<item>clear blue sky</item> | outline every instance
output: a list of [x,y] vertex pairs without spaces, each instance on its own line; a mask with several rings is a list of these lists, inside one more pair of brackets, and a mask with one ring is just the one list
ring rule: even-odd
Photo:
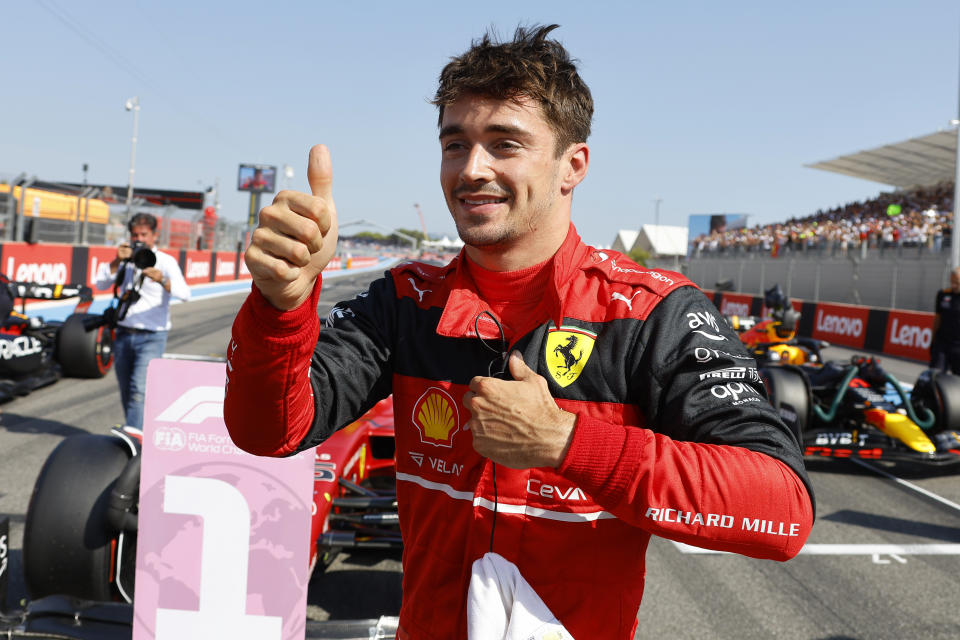
[[202,190],[219,180],[222,217],[245,220],[248,198],[235,190],[239,162],[294,166],[290,188],[306,189],[305,168],[309,145],[320,141],[332,148],[335,194],[341,223],[365,218],[389,227],[419,227],[413,203],[422,205],[429,232],[454,232],[440,191],[436,112],[429,102],[441,66],[491,26],[507,37],[518,23],[560,23],[557,36],[578,59],[596,104],[590,173],[574,197],[574,220],[586,241],[609,245],[617,231],[653,222],[659,196],[661,224],[686,224],[691,213],[737,212],[751,214],[751,223],[772,222],[872,196],[892,187],[802,167],[809,163],[946,128],[958,111],[960,4],[957,0],[758,2],[481,2],[245,2],[112,0],[78,3],[65,0],[22,0],[4,3],[0,55],[5,72],[0,87],[0,177],[26,172],[46,180],[81,182],[83,164],[88,162],[90,183],[127,184],[133,116],[122,107],[128,97],[139,96],[141,106],[135,184],[160,188]]

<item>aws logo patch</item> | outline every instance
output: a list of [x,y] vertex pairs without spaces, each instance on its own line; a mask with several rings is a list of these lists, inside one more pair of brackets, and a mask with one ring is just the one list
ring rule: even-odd
[[562,326],[558,329],[553,329],[548,333],[545,350],[545,355],[547,368],[555,382],[562,387],[572,384],[580,375],[593,350],[596,338],[596,334],[577,327]]
[[460,430],[459,416],[456,404],[452,397],[444,390],[436,387],[429,387],[415,404],[413,410],[412,421],[419,431],[423,443],[441,447],[452,448],[454,435]]

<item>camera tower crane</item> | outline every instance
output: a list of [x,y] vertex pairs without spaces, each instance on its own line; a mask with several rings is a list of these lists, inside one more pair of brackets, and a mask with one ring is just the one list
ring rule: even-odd
[[425,223],[425,219],[422,212],[420,205],[418,203],[414,203],[413,207],[414,206],[418,214],[420,222],[423,235],[423,241],[426,242],[429,238],[427,232],[427,228]]

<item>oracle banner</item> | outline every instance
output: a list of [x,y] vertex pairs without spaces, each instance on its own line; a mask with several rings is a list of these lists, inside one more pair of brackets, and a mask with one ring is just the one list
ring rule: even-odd
[[890,310],[888,314],[888,320],[884,340],[883,351],[890,354],[923,361],[929,361],[929,350],[933,335],[933,315],[929,313],[898,311]]
[[867,332],[867,324],[870,308],[846,305],[828,304],[822,303],[816,305],[812,334],[813,338],[819,339],[855,348],[863,348]]

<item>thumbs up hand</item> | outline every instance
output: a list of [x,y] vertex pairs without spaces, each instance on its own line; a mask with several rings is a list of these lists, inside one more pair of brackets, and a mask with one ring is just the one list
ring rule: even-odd
[[302,304],[311,294],[317,277],[334,255],[337,239],[337,216],[332,194],[332,164],[327,146],[317,145],[310,149],[307,174],[312,194],[289,191],[279,191],[272,204],[260,210],[258,227],[253,232],[250,245],[245,252],[245,261],[256,286],[273,306],[282,310],[294,309]]
[[473,433],[473,447],[480,454],[495,462],[511,468],[557,467],[562,463],[571,442],[577,415],[561,410],[549,392],[546,380],[527,366],[519,352],[514,350],[509,357],[508,365],[513,381],[481,376],[472,379],[463,399],[464,406],[472,414],[465,427]]

